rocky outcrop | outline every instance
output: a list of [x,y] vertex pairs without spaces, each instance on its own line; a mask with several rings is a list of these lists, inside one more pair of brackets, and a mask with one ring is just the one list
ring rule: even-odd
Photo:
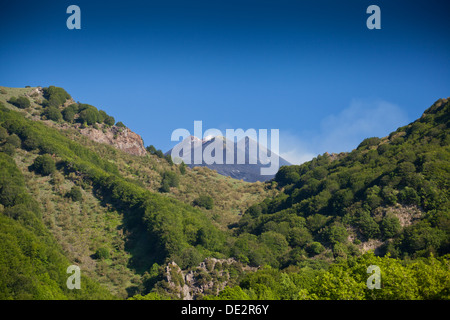
[[86,136],[92,140],[97,142],[111,145],[123,151],[133,155],[142,156],[146,154],[146,150],[143,143],[141,136],[135,133],[129,129],[115,126],[107,129],[96,129],[91,127],[79,129],[80,133]]
[[173,261],[168,264],[165,268],[165,282],[166,280],[171,293],[184,300],[193,300],[204,295],[212,294],[216,295],[228,285],[232,279],[230,274],[230,270],[234,269],[240,273],[248,271],[253,272],[259,268],[246,266],[232,258],[226,259],[207,258],[195,268],[188,270],[183,270]]

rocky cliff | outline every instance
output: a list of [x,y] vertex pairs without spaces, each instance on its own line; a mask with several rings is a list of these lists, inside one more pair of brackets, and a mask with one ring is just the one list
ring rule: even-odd
[[111,145],[123,151],[133,155],[144,156],[146,152],[144,145],[143,140],[140,135],[135,133],[129,129],[115,126],[107,129],[97,129],[90,127],[79,129],[80,133],[86,136],[94,141]]
[[183,270],[173,261],[166,265],[164,275],[164,280],[167,284],[165,287],[168,292],[178,298],[185,300],[194,300],[205,295],[216,295],[228,285],[231,285],[236,279],[236,274],[242,274],[247,271],[254,272],[259,268],[246,266],[232,258],[226,259],[207,258],[195,268],[188,270]]

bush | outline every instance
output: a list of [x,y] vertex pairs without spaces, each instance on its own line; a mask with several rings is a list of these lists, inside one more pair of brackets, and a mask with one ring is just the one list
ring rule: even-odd
[[6,138],[6,144],[10,144],[11,145],[15,148],[19,148],[21,145],[21,140],[16,134],[12,134]]
[[85,123],[88,125],[92,125],[98,122],[99,115],[98,110],[94,107],[90,107],[83,109],[80,113],[78,118],[81,123]]
[[214,201],[212,197],[208,195],[201,195],[193,201],[193,204],[196,206],[202,207],[208,210],[210,210],[212,209],[214,205]]
[[174,164],[172,158],[170,154],[169,154],[165,156],[164,157],[168,163],[168,164],[172,166]]
[[401,226],[398,218],[394,215],[386,215],[383,219],[381,223],[381,228],[383,235],[384,240],[391,238],[395,236],[400,232],[401,228]]
[[107,248],[103,247],[101,247],[96,251],[95,256],[96,259],[109,259],[110,257],[110,252]]
[[186,164],[184,162],[183,160],[179,166],[180,173],[183,175],[186,173]]
[[18,97],[20,98],[11,97],[9,101],[8,102],[19,108],[24,109],[30,107],[31,103],[30,103],[29,99],[23,96]]
[[74,121],[74,117],[76,113],[73,108],[70,108],[70,106],[66,108],[65,108],[62,112],[63,119],[68,122],[70,122],[70,123]]
[[364,147],[368,147],[378,145],[381,140],[380,138],[376,137],[370,137],[372,138],[367,138],[362,141],[358,146],[357,149],[363,148]]
[[1,152],[3,152],[12,157],[13,156],[15,155],[16,149],[14,146],[8,143],[5,143],[0,149]]
[[0,126],[0,142],[1,142],[7,138],[8,137],[8,133],[6,129]]
[[81,201],[82,199],[82,195],[81,188],[78,186],[73,186],[68,194],[69,197],[74,201]]
[[125,128],[127,127],[120,121],[116,123],[117,128],[118,127]]
[[57,107],[51,106],[47,108],[46,108],[43,114],[48,119],[57,122],[61,120],[62,120],[63,117],[61,113]]
[[67,100],[71,98],[69,94],[62,88],[53,86],[48,86],[50,87],[43,88],[44,96],[44,98],[48,100],[48,106],[58,107],[65,103]]
[[148,152],[153,155],[156,153],[156,148],[152,145],[146,147],[147,152]]
[[164,172],[160,191],[164,192],[168,192],[170,191],[170,187],[178,187],[179,183],[179,179],[177,175],[173,172],[169,171]]
[[34,161],[32,168],[35,172],[44,175],[49,175],[54,172],[55,172],[56,169],[55,162],[52,157],[48,154],[44,154],[37,157]]
[[98,113],[98,121],[99,123],[103,123],[106,118],[107,117],[108,117],[107,113],[103,110],[99,110]]
[[380,230],[378,225],[368,212],[364,211],[360,215],[357,221],[358,226],[360,231],[363,235],[369,239],[375,239],[379,236]]
[[339,243],[343,243],[347,241],[348,233],[345,227],[341,224],[337,222],[335,222],[325,230],[325,234],[326,238],[330,243],[335,244],[339,242]]
[[115,121],[114,117],[110,116],[108,116],[104,119],[104,123],[109,126],[113,126],[115,122]]
[[409,187],[405,187],[404,189],[400,191],[398,197],[401,202],[405,204],[416,204],[416,205],[420,204],[420,198],[417,193],[414,189]]
[[313,256],[322,253],[325,249],[321,243],[319,242],[313,242],[308,245],[307,244],[306,250],[310,256]]

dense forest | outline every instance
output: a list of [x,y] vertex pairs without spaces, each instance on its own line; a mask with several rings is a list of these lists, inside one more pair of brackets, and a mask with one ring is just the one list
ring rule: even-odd
[[[90,127],[105,131],[112,127],[124,128],[123,124],[96,107],[75,101],[64,89],[51,86],[38,93],[32,88],[24,89],[2,88],[0,97],[0,221],[2,244],[0,251],[0,295],[2,299],[182,299],[181,289],[190,275],[198,288],[193,299],[448,299],[450,294],[450,205],[449,192],[450,170],[449,100],[441,99],[428,108],[420,119],[391,133],[388,137],[365,139],[353,152],[336,155],[323,154],[301,165],[281,167],[274,180],[264,183],[248,183],[224,177],[206,168],[186,168],[184,164],[176,165],[150,145],[145,156],[134,156],[81,136],[75,128]],[[70,290],[66,288],[67,268],[72,263],[82,267],[82,290]],[[382,271],[382,290],[369,290],[366,285],[368,265],[378,265]]]

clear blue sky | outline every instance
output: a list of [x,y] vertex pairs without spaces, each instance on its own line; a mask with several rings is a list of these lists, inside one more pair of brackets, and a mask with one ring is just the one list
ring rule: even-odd
[[[313,0],[301,1],[269,0],[113,1],[72,1],[11,1],[1,5],[0,85],[14,87],[55,85],[63,87],[78,101],[91,104],[103,109],[142,136],[146,145],[152,144],[166,152],[175,144],[169,140],[172,131],[177,128],[193,129],[194,120],[202,120],[204,128],[280,129],[280,153],[296,164],[324,152],[350,151],[363,139],[370,136],[384,136],[398,127],[414,120],[437,99],[450,96],[450,25],[448,1]],[[66,26],[66,7],[76,3],[81,9],[81,30],[68,30]],[[367,6],[375,4],[381,8],[381,30],[370,30],[366,28]]]

